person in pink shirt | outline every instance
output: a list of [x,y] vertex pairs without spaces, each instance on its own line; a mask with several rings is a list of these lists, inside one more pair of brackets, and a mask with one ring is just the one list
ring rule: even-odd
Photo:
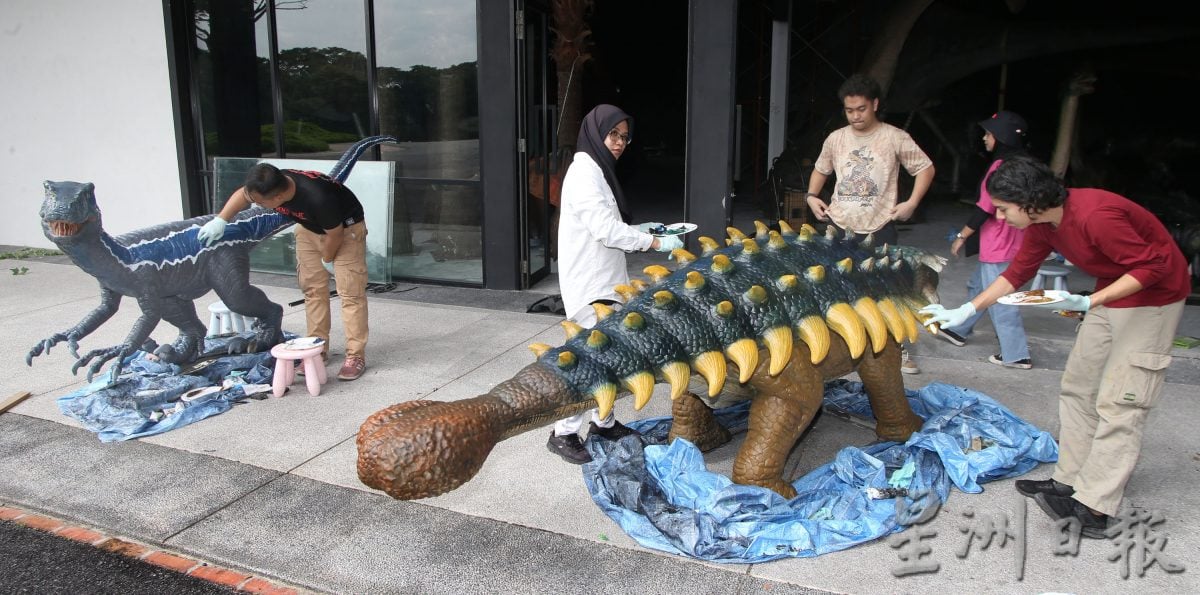
[[[1026,121],[1019,115],[1010,111],[1000,111],[978,123],[984,131],[983,141],[993,160],[980,183],[979,199],[970,219],[957,234],[951,246],[951,253],[957,257],[969,238],[977,232],[979,263],[968,282],[968,299],[975,297],[1000,276],[1019,249],[1024,231],[1007,225],[993,216],[996,210],[986,187],[987,179],[1005,159],[1026,155],[1025,148]],[[988,360],[992,364],[1021,369],[1033,368],[1028,344],[1019,307],[1012,305],[996,304],[986,308],[1000,344],[1000,353],[990,356]],[[981,310],[960,325],[941,328],[937,336],[957,346],[963,346],[985,311]]]
[[998,219],[1025,232],[1020,249],[1008,268],[983,292],[953,310],[934,304],[921,309],[926,324],[957,325],[1031,279],[1051,251],[1056,251],[1097,280],[1091,295],[1068,294],[1063,301],[1040,306],[1086,312],[1061,379],[1059,402],[1059,457],[1051,479],[1016,481],[1016,490],[1033,499],[1053,520],[1078,520],[1083,537],[1108,538],[1127,484],[1138,461],[1146,418],[1159,398],[1171,357],[1170,352],[1191,286],[1187,260],[1163,224],[1145,208],[1117,194],[1098,189],[1064,187],[1047,165],[1030,158],[1015,158],[1004,161],[986,181]]

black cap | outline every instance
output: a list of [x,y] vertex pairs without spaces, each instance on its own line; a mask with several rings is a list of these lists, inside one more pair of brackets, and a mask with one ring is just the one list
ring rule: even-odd
[[1005,145],[1016,148],[1023,148],[1027,124],[1021,116],[1013,112],[1001,110],[991,116],[991,118],[980,121],[979,124],[984,130],[989,132],[995,137],[997,141]]

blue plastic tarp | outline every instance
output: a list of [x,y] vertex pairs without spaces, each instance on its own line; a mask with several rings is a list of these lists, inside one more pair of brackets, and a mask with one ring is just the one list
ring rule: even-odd
[[[666,444],[671,417],[644,419],[627,424],[641,433],[615,442],[589,437],[586,444],[594,460],[583,466],[585,483],[597,505],[643,547],[714,562],[755,563],[787,557],[810,557],[843,549],[901,530],[912,518],[897,518],[898,504],[910,507],[922,497],[945,501],[952,486],[970,494],[982,491],[981,483],[1024,474],[1040,463],[1057,461],[1058,449],[1051,435],[1022,420],[986,394],[960,387],[935,382],[917,391],[906,391],[910,405],[926,422],[906,443],[880,442],[863,448],[845,447],[833,460],[792,483],[798,495],[789,500],[766,488],[734,484],[728,477],[707,471],[700,451],[685,439]],[[825,409],[871,418],[869,403],[861,383],[841,380],[826,384]],[[749,401],[717,411],[718,420],[732,432],[746,429]],[[890,488],[903,488],[909,496],[872,498],[872,487],[876,496]]]
[[[243,385],[271,384],[274,360],[268,352],[236,355],[217,358],[191,374],[182,374],[181,366],[148,359],[145,352],[139,351],[125,359],[122,374],[114,380],[106,373],[86,386],[57,399],[57,405],[63,414],[76,420],[85,428],[96,433],[102,442],[111,442],[158,434],[225,412],[238,402],[247,398]],[[196,389],[221,386],[228,377],[236,377],[239,384],[184,400],[183,396]],[[207,344],[211,350],[223,342],[210,339]]]

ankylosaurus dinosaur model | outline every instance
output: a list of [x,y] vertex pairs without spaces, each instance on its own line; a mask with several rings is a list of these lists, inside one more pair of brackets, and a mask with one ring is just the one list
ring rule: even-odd
[[[227,227],[221,240],[206,246],[196,238],[200,228],[215,215],[208,215],[146,228],[115,237],[104,231],[92,183],[45,181],[45,197],[40,213],[44,234],[77,265],[100,282],[102,303],[74,326],[40,341],[26,355],[26,364],[64,340],[75,360],[71,373],[91,363],[87,374],[89,382],[106,362],[114,359],[113,378],[119,375],[122,360],[143,346],[161,319],[180,329],[174,344],[158,346],[154,353],[168,363],[189,363],[203,352],[206,329],[197,316],[192,301],[213,290],[231,311],[257,319],[254,336],[250,341],[232,341],[229,349],[251,352],[269,349],[282,340],[282,307],[270,301],[263,292],[249,282],[249,252],[256,244],[291,225],[293,221],[276,212],[255,207],[241,212]],[[78,342],[116,314],[123,296],[135,297],[142,312],[122,344],[78,354]],[[345,182],[359,156],[369,147],[385,142],[397,142],[392,136],[375,136],[358,141],[343,154],[328,175],[337,182]]]
[[595,406],[606,416],[620,391],[632,392],[638,410],[647,403],[657,379],[669,383],[674,419],[670,438],[684,437],[706,451],[731,439],[704,400],[686,391],[693,371],[707,381],[709,398],[720,394],[727,377],[749,386],[752,400],[748,432],[734,465],[733,482],[767,487],[789,498],[796,494],[782,476],[786,456],[821,406],[824,381],[857,371],[867,390],[879,438],[904,441],[923,424],[907,404],[900,369],[900,341],[916,341],[920,325],[915,311],[938,300],[936,286],[945,259],[910,247],[872,247],[870,236],[863,243],[839,238],[831,226],[823,237],[807,224],[797,232],[781,221],[779,233],[758,222],[754,240],[731,227],[729,245],[723,248],[710,238],[700,238],[702,256],[676,249],[674,256],[682,266],[673,273],[658,265],[645,269],[653,284],[641,280],[616,288],[626,300],[621,310],[595,305],[599,321],[591,331],[564,321],[568,339],[564,346],[531,345],[538,359],[482,396],[456,402],[410,401],[379,410],[363,423],[357,435],[359,480],[398,499],[424,498],[449,491],[473,478],[498,440]]

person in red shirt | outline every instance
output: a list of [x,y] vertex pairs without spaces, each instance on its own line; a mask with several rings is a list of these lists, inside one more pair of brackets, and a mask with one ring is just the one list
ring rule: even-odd
[[1099,189],[1065,188],[1045,164],[1028,157],[1005,160],[986,182],[998,219],[1025,232],[1021,247],[1009,267],[988,288],[967,303],[951,310],[935,304],[922,309],[927,323],[955,326],[1032,279],[1046,256],[1053,250],[1097,280],[1091,295],[1068,294],[1064,301],[1044,306],[1086,312],[1062,377],[1059,404],[1059,458],[1051,479],[1017,481],[1015,487],[1055,519],[1078,518],[1084,537],[1102,538],[1118,510],[1124,490],[1138,460],[1144,424],[1150,409],[1156,404],[1171,359],[1170,350],[1191,286],[1186,260],[1164,225],[1145,208],[1119,195]]

